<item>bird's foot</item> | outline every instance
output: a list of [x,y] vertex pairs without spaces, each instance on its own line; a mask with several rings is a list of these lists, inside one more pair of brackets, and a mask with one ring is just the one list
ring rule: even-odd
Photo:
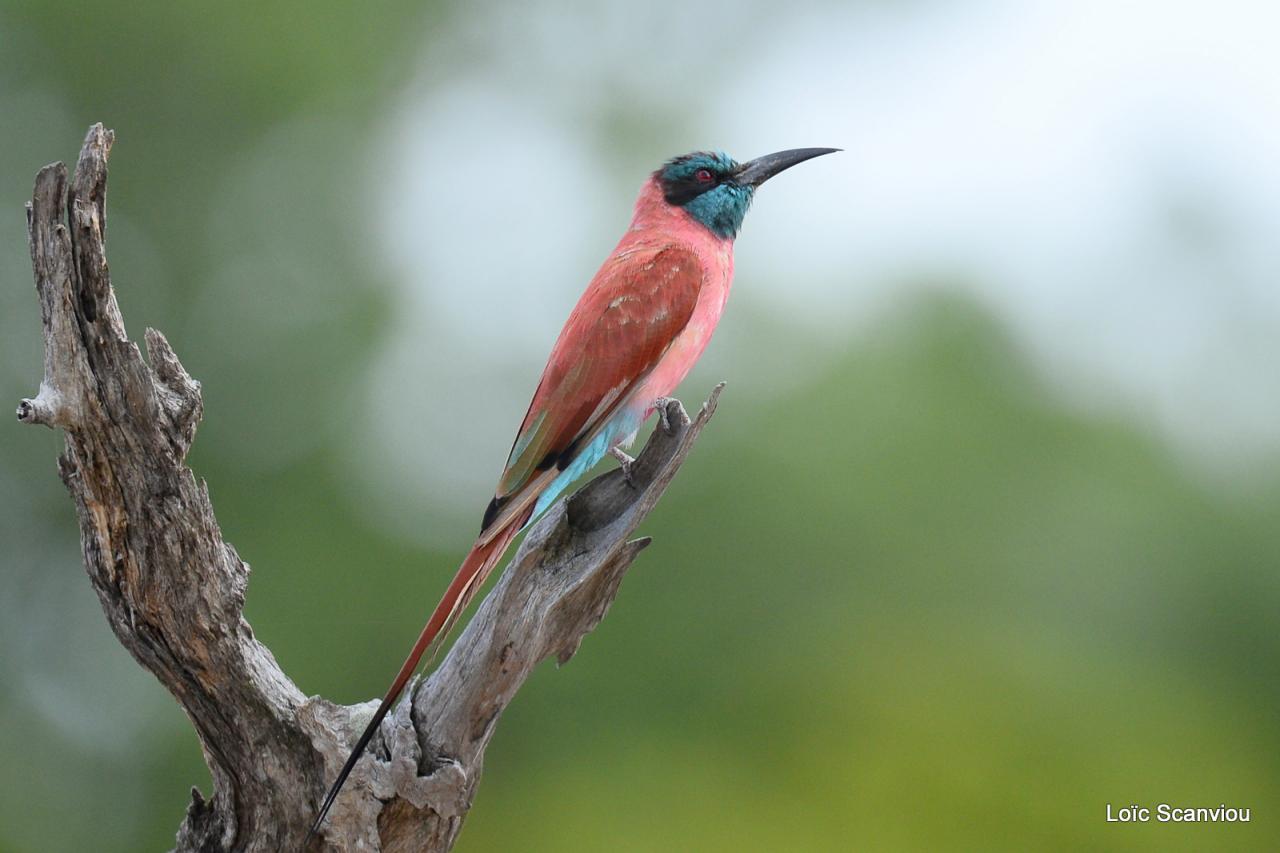
[[673,429],[668,414],[668,405],[676,399],[669,397],[660,397],[655,399],[653,405],[658,415],[662,429],[669,435],[673,434]]
[[625,480],[629,486],[634,486],[632,467],[635,459],[624,452],[621,448],[614,446],[609,449],[609,453],[618,461]]

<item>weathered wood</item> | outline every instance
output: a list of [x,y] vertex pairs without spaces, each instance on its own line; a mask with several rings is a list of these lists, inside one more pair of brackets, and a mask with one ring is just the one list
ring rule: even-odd
[[[67,443],[58,468],[76,505],[87,572],[117,639],[177,698],[197,731],[214,784],[209,800],[196,791],[176,838],[179,851],[269,851],[298,849],[325,790],[377,703],[343,706],[302,695],[242,617],[249,567],[221,536],[206,489],[184,462],[202,412],[200,385],[186,373],[163,334],[146,330],[147,361],[128,338],[110,281],[105,249],[107,159],[115,134],[95,124],[84,142],[73,180],[60,162],[40,170],[28,210],[28,236],[45,335],[44,376],[37,395],[18,404],[18,420],[63,429]],[[650,540],[629,538],[666,489],[714,409],[719,385],[693,421],[676,400],[664,403],[667,426],[657,428],[626,479],[612,470],[555,507],[529,532],[510,565],[438,669],[414,688],[387,719],[335,805],[318,842],[340,850],[447,851],[457,839],[481,775],[484,752],[501,714],[537,663],[552,656],[565,663],[606,613],[630,564]]]

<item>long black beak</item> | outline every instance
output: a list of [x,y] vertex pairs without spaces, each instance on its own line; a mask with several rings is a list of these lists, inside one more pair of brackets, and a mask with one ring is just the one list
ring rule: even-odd
[[791,167],[807,160],[842,150],[833,148],[801,148],[781,151],[760,157],[742,164],[734,177],[737,183],[756,188],[770,178]]

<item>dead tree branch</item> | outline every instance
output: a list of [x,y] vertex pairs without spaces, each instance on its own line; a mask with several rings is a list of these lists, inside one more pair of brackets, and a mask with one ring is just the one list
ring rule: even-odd
[[[196,790],[176,838],[179,851],[270,851],[298,849],[325,789],[377,702],[345,707],[301,694],[242,617],[249,568],[221,534],[205,487],[184,463],[202,412],[200,385],[187,374],[162,333],[146,330],[147,360],[128,336],[112,288],[105,254],[107,158],[115,135],[96,124],[88,132],[73,179],[61,162],[40,170],[27,212],[29,241],[45,341],[44,376],[36,396],[18,405],[19,421],[61,428],[67,439],[58,469],[76,505],[87,572],[117,639],[175,696],[196,728],[214,784],[208,800]],[[444,851],[451,849],[470,807],[481,773],[485,749],[502,712],[535,666],[550,656],[566,662],[609,609],[628,566],[649,540],[629,538],[669,484],[713,410],[719,387],[692,422],[677,401],[666,406],[671,429],[657,428],[635,464],[630,485],[614,470],[554,507],[530,532],[505,573],[441,665],[390,715],[335,806],[321,842],[339,850]]]

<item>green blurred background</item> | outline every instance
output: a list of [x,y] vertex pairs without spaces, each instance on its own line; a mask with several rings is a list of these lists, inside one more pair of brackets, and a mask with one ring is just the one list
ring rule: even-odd
[[[303,691],[353,703],[380,694],[464,550],[560,322],[625,223],[638,182],[667,155],[720,146],[743,158],[790,146],[837,145],[847,153],[797,168],[762,191],[739,242],[736,293],[715,344],[680,393],[693,405],[721,378],[729,381],[718,416],[644,531],[657,540],[628,577],[616,607],[569,667],[540,669],[500,724],[459,851],[978,849],[1279,849],[1280,553],[1279,223],[1280,75],[1272,4],[882,2],[654,4],[2,2],[0,21],[0,398],[15,403],[40,381],[41,346],[21,208],[40,165],[73,158],[91,121],[116,129],[109,207],[112,274],[131,335],[160,327],[204,389],[206,412],[190,462],[209,485],[225,535],[253,566],[247,617]],[[209,789],[196,738],[173,700],[114,643],[80,566],[73,510],[54,472],[60,436],[11,424],[0,439],[0,851],[168,849],[194,785]],[[1249,825],[1106,825],[1105,805],[1250,806]]]

